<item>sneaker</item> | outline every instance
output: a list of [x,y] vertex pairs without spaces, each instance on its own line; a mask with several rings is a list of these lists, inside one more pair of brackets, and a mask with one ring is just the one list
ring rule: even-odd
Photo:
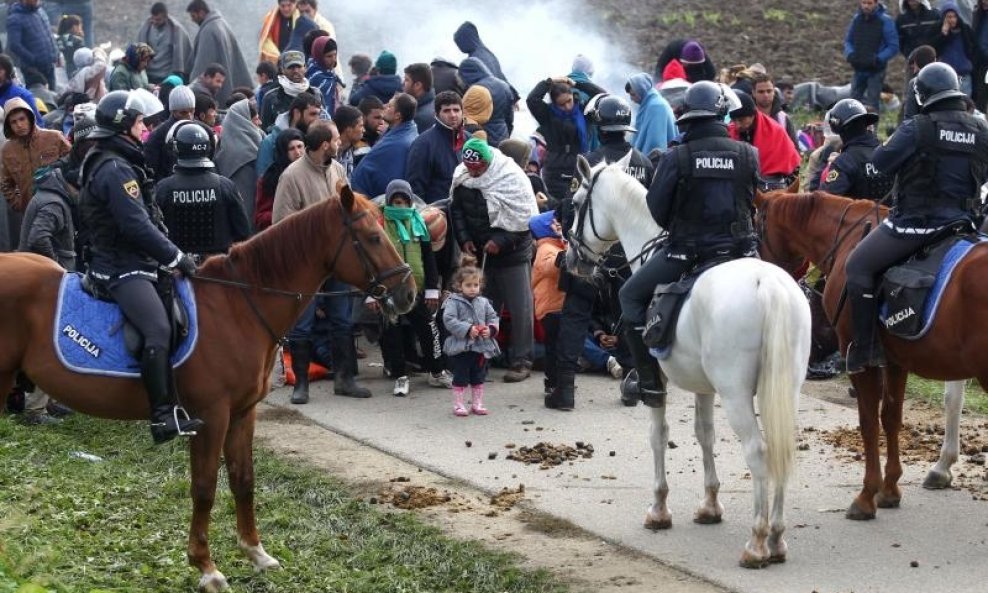
[[22,419],[22,423],[26,425],[36,426],[47,425],[56,425],[61,423],[60,419],[54,417],[46,412],[36,413],[38,412],[28,412],[23,415]]
[[437,373],[429,375],[428,384],[433,387],[444,388],[448,389],[452,387],[452,376],[448,371],[444,370]]
[[503,381],[507,383],[514,383],[523,381],[529,377],[531,373],[530,367],[525,363],[517,363],[503,375]]
[[409,381],[407,376],[402,376],[397,378],[395,382],[393,391],[393,395],[397,397],[403,397],[409,394]]
[[619,380],[623,378],[624,369],[619,363],[615,357],[612,356],[608,358],[606,365],[607,370],[612,377]]

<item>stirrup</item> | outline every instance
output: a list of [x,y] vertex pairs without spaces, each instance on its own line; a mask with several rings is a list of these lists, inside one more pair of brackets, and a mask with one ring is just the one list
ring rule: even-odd
[[[191,422],[192,418],[184,408],[182,405],[175,405],[173,408],[173,417],[178,436],[197,436],[197,430],[191,430],[187,431],[182,429],[183,422]],[[182,418],[178,417],[181,412]]]

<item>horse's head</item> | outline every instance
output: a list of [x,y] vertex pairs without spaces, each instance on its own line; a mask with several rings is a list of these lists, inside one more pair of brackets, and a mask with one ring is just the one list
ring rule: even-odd
[[580,185],[572,198],[574,213],[572,225],[566,234],[568,241],[566,260],[567,270],[577,276],[586,277],[592,276],[596,267],[602,262],[607,251],[618,239],[611,217],[607,215],[610,210],[606,202],[613,192],[608,186],[611,181],[609,172],[612,168],[614,173],[624,170],[630,160],[631,152],[625,158],[609,167],[604,162],[592,168],[582,155],[578,156],[577,179]]
[[362,289],[379,302],[386,314],[392,317],[411,311],[417,293],[410,267],[403,260],[379,224],[375,207],[365,199],[356,197],[347,185],[340,190],[340,203],[342,210],[344,236],[338,252],[332,255],[334,259],[330,264],[339,280]]

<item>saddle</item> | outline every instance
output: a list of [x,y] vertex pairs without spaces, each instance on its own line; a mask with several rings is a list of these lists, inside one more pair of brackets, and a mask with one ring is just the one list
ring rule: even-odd
[[970,225],[945,229],[941,239],[923,248],[904,262],[888,269],[883,275],[880,294],[883,301],[880,311],[880,319],[887,331],[898,337],[915,340],[921,338],[932,324],[941,298],[955,267],[974,245],[987,238],[970,232]]
[[646,321],[643,337],[644,344],[660,354],[659,358],[665,358],[675,337],[675,329],[681,309],[698,278],[706,271],[720,264],[735,259],[731,257],[719,257],[707,260],[693,268],[685,274],[676,282],[656,286],[652,300],[647,310]]

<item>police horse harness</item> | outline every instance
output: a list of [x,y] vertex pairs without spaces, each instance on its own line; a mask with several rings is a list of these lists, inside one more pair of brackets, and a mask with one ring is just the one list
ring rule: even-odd
[[[221,452],[225,459],[236,510],[239,546],[257,570],[279,567],[279,562],[264,552],[255,523],[252,446],[257,404],[266,396],[280,338],[286,334],[325,279],[331,276],[366,291],[399,314],[411,309],[416,292],[410,272],[377,223],[372,205],[343,188],[340,199],[325,199],[231,249],[230,254],[210,257],[200,269],[196,287],[199,322],[198,340],[190,358],[175,370],[180,401],[206,424],[190,442],[192,515],[187,552],[189,562],[201,571],[199,589],[211,592],[227,589],[227,580],[212,561],[208,544],[209,518],[214,499]],[[52,338],[56,300],[65,271],[49,259],[30,254],[0,254],[0,319],[0,394],[8,393],[19,369],[46,392],[80,412],[105,418],[131,420],[147,419],[149,406],[139,379],[82,374],[70,370],[57,358]]]
[[[787,545],[783,538],[785,487],[795,465],[798,396],[806,371],[810,345],[810,314],[806,298],[793,279],[780,268],[756,258],[741,258],[713,267],[700,275],[680,312],[669,355],[659,363],[671,382],[695,394],[695,433],[703,454],[705,499],[693,516],[696,524],[720,523],[724,509],[718,499],[720,484],[715,468],[713,411],[715,394],[719,393],[730,424],[742,443],[745,459],[751,471],[754,495],[754,523],[740,560],[741,567],[758,568],[786,559]],[[573,197],[577,210],[567,255],[567,266],[573,273],[589,276],[611,244],[620,241],[634,270],[641,265],[643,247],[662,232],[647,210],[644,187],[623,171],[620,163],[591,169],[582,157],[577,171],[582,185]],[[646,512],[645,527],[653,529],[671,528],[665,460],[669,431],[664,405],[651,409],[650,441],[654,457],[654,502]],[[762,426],[760,431],[753,401],[757,393]],[[770,511],[770,492],[774,501]]]
[[[984,270],[988,268],[988,250],[964,239],[948,238],[949,245],[931,246],[902,265],[893,267],[884,274],[883,291],[886,300],[882,339],[889,363],[886,368],[869,368],[850,377],[857,394],[861,436],[864,444],[865,472],[862,489],[846,511],[848,520],[874,520],[877,508],[897,508],[901,502],[899,444],[905,386],[908,373],[947,381],[945,391],[946,430],[939,460],[926,476],[923,487],[933,489],[948,488],[952,478],[950,468],[959,456],[959,421],[964,395],[964,380],[973,376],[983,388],[988,388],[988,363],[985,358],[988,341],[977,329],[988,323],[984,302],[988,299],[988,286],[984,281]],[[786,267],[797,266],[806,258],[829,276],[823,302],[828,316],[838,333],[842,351],[846,351],[851,335],[851,322],[843,302],[846,259],[857,243],[883,220],[888,210],[869,201],[852,200],[820,192],[790,195],[776,192],[756,197],[762,231],[762,256]],[[884,476],[880,465],[879,426],[884,429],[887,446]],[[909,291],[921,293],[910,302]],[[894,299],[906,297],[905,303],[897,304]]]

